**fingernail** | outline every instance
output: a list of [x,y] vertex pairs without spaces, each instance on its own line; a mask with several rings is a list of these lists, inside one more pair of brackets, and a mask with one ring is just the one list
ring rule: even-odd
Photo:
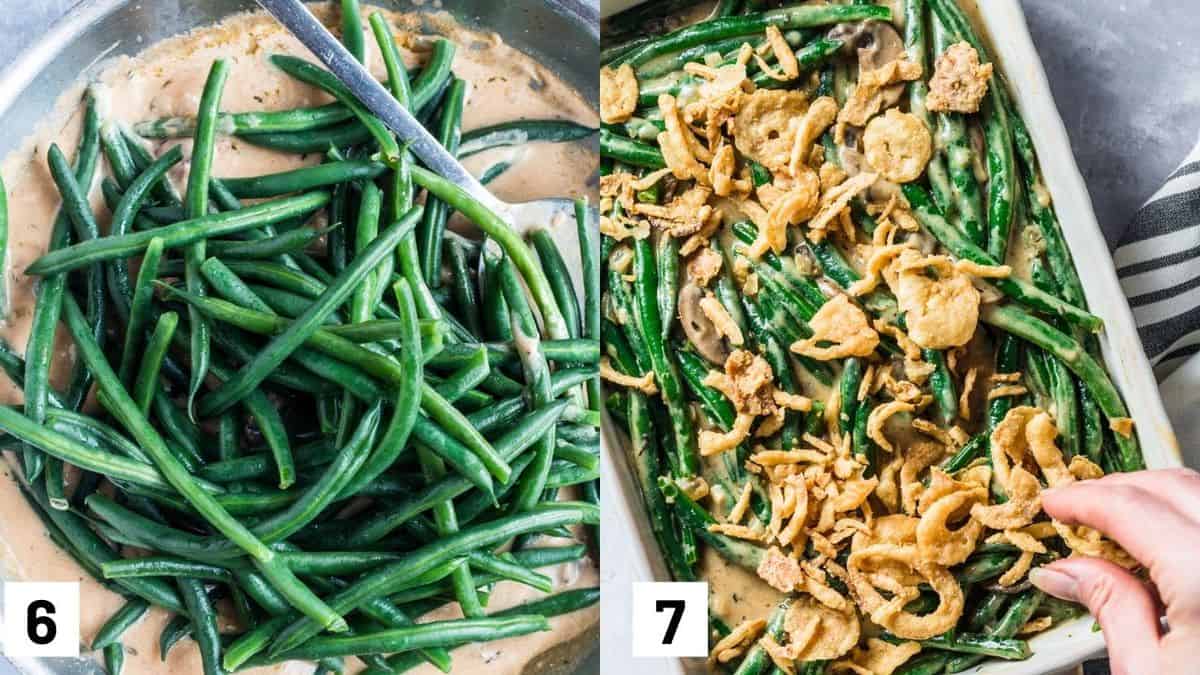
[[1074,577],[1050,568],[1036,568],[1031,570],[1028,576],[1029,581],[1037,588],[1051,595],[1064,600],[1073,601],[1078,601],[1078,584]]

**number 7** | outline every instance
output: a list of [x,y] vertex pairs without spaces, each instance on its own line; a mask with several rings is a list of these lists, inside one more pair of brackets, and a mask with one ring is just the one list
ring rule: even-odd
[[675,636],[685,608],[685,602],[682,600],[658,600],[656,603],[656,612],[662,612],[666,609],[671,609],[672,612],[662,644],[667,645],[673,644]]

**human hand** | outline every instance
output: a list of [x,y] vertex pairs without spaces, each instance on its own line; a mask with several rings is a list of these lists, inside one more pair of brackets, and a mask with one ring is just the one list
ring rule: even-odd
[[[1029,581],[1048,594],[1085,605],[1098,620],[1106,638],[1112,670],[1115,675],[1171,674],[1196,673],[1200,640],[1200,473],[1185,468],[1112,475],[1042,492],[1043,510],[1058,521],[1094,527],[1121,545],[1148,570],[1152,588],[1117,564],[1097,558],[1073,557],[1031,571]],[[1159,621],[1164,605],[1169,631],[1164,630]]]

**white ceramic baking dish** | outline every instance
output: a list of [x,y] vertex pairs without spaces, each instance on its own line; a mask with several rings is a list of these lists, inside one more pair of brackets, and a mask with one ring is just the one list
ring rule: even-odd
[[[981,0],[977,9],[979,28],[992,38],[992,54],[1009,80],[1016,102],[1032,133],[1046,180],[1082,279],[1090,309],[1105,321],[1101,342],[1106,364],[1126,401],[1136,425],[1147,465],[1153,469],[1182,466],[1178,444],[1165,412],[1151,368],[1142,348],[1130,310],[1120,287],[1085,185],[1074,158],[1066,131],[1053,99],[1043,66],[1033,45],[1019,0]],[[631,660],[630,584],[637,581],[669,579],[658,557],[656,544],[649,535],[635,483],[625,463],[617,433],[605,433],[603,477],[606,555],[602,564],[604,594],[602,647],[605,673],[685,673],[684,663],[677,661]],[[1103,652],[1103,635],[1092,630],[1092,617],[1084,617],[1044,633],[1030,641],[1035,655],[1023,662],[993,662],[973,672],[995,675],[1041,675],[1058,672]],[[638,0],[603,0],[602,17],[636,4]],[[965,6],[976,4],[975,0],[960,0]]]

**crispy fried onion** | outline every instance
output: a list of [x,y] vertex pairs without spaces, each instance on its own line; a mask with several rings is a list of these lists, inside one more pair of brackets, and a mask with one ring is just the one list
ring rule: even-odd
[[892,289],[896,296],[899,308],[906,316],[909,337],[922,348],[943,349],[965,345],[975,333],[979,315],[980,293],[974,286],[970,277],[958,271],[944,256],[923,257],[915,250],[910,249],[899,253],[893,264],[895,279]]
[[[932,502],[922,515],[917,530],[918,552],[922,561],[945,566],[957,565],[969,558],[983,532],[983,524],[969,516],[970,508],[976,504],[987,504],[987,489],[973,487],[947,494]],[[956,529],[951,529],[950,523],[961,519],[966,521]]]
[[605,66],[600,69],[600,104],[602,121],[608,124],[618,124],[626,121],[632,117],[637,107],[639,91],[638,85],[634,71],[630,64],[623,64],[617,69]]
[[773,588],[785,593],[792,593],[804,580],[804,574],[799,562],[795,559],[783,553],[778,547],[772,546],[764,553],[756,571],[757,575]]
[[848,605],[844,610],[834,610],[810,597],[800,596],[794,600],[788,611],[785,621],[785,629],[789,636],[788,654],[793,660],[804,661],[832,660],[847,654],[858,643],[861,628],[858,616],[853,606]]
[[710,665],[718,663],[726,663],[742,655],[746,650],[762,633],[766,626],[766,621],[761,619],[743,621],[713,647],[708,660]]
[[742,346],[745,342],[744,337],[740,328],[717,298],[711,292],[699,301],[700,309],[719,332],[734,346]]
[[734,449],[749,437],[752,424],[754,420],[754,416],[745,413],[739,412],[731,429],[725,433],[709,430],[700,431],[697,442],[700,454],[705,457],[719,454]]
[[922,76],[923,70],[920,64],[902,60],[896,60],[877,69],[861,72],[857,85],[837,118],[840,123],[861,127],[866,125],[870,119],[880,111],[885,101],[885,88],[902,82],[916,80]]
[[820,181],[815,171],[805,166],[791,182],[791,187],[773,200],[767,214],[767,227],[759,235],[760,239],[764,239],[771,250],[777,254],[782,253],[787,245],[787,225],[802,223],[814,216],[818,207],[820,190]]
[[901,666],[921,651],[922,647],[920,643],[912,641],[896,644],[876,638],[867,638],[867,649],[856,648],[851,659],[838,661],[832,664],[832,672],[852,672],[858,675],[891,675]]
[[600,361],[600,374],[601,378],[616,385],[635,389],[645,394],[650,395],[658,393],[653,372],[649,372],[641,377],[631,376],[620,372],[613,368],[608,357],[602,357]]
[[[963,613],[964,599],[962,589],[952,574],[943,566],[920,561],[915,547],[889,544],[876,544],[851,553],[847,565],[850,587],[861,609],[875,622],[899,637],[912,640],[928,639],[953,628]],[[891,592],[891,598],[885,598],[876,587],[871,574],[880,560],[906,565],[927,582],[939,596],[939,606],[932,612],[923,616],[904,611],[904,606],[919,595],[917,586],[908,586],[883,589]]]
[[884,427],[888,419],[897,414],[904,413],[911,413],[915,411],[914,406],[910,403],[894,400],[874,408],[868,416],[867,427],[867,436],[884,450],[890,453],[896,453],[895,447],[884,433]]
[[692,179],[702,184],[708,184],[708,171],[696,156],[696,147],[698,143],[692,131],[683,120],[675,98],[667,93],[658,98],[666,129],[656,137],[666,163],[676,178],[680,180]]
[[635,205],[636,213],[649,217],[653,224],[665,230],[673,237],[680,238],[697,234],[704,228],[713,212],[712,206],[707,203],[712,193],[710,189],[699,185],[695,185],[672,199],[670,203],[664,205],[641,203]]
[[853,199],[859,194],[873,185],[878,178],[878,174],[872,173],[861,173],[848,179],[822,194],[820,209],[808,224],[807,236],[814,241],[823,241],[828,226],[846,210]]
[[733,132],[735,145],[740,153],[774,172],[783,172],[788,166],[791,157],[792,137],[791,120],[803,117],[809,106],[804,92],[760,89],[748,95],[734,119]]
[[987,506],[980,504],[972,505],[971,516],[991,529],[1004,530],[1023,527],[1031,523],[1041,510],[1040,492],[1041,488],[1037,478],[1020,466],[1016,466],[1010,471],[1006,489],[1009,500],[1002,504]]
[[834,123],[839,109],[836,102],[832,97],[824,96],[816,99],[811,104],[795,130],[790,155],[788,168],[791,175],[795,176],[807,167],[807,163],[812,153],[814,142]]
[[[813,317],[810,323],[813,333],[812,337],[795,343],[790,347],[793,352],[820,360],[842,359],[853,356],[864,357],[873,353],[879,343],[879,336],[870,325],[864,312],[843,295],[837,295],[826,302]],[[828,346],[819,346],[824,342],[833,343]]]
[[865,153],[868,164],[884,178],[895,183],[906,183],[914,181],[922,175],[932,155],[933,145],[931,133],[924,123],[914,115],[891,108],[884,115],[873,118],[866,128],[863,138]]
[[980,104],[987,93],[989,82],[993,74],[993,64],[980,64],[979,54],[970,44],[964,41],[950,46],[937,60],[934,73],[929,82],[930,89],[927,99],[928,109],[932,112],[948,112],[975,113],[979,111]]
[[1056,521],[1052,521],[1055,529],[1074,554],[1105,559],[1127,569],[1133,569],[1139,566],[1139,562],[1130,555],[1116,543],[1106,538],[1098,530],[1080,525],[1072,526]]

